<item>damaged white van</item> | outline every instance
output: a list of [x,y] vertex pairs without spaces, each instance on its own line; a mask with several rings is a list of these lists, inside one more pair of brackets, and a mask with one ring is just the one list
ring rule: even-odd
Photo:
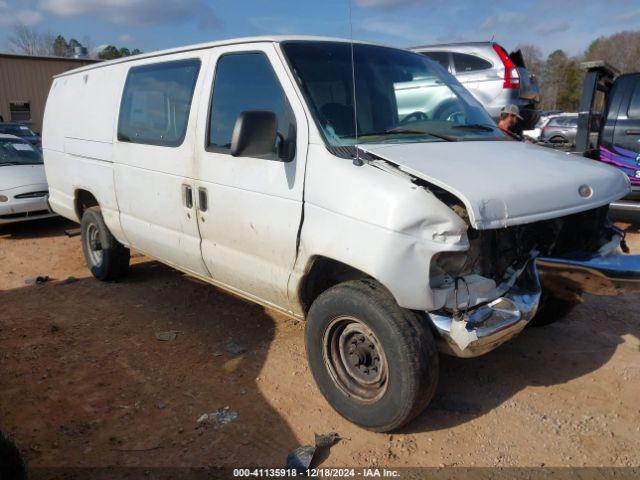
[[464,357],[480,356],[521,332],[527,324],[553,322],[580,300],[582,293],[614,294],[639,288],[640,258],[621,254],[622,234],[607,223],[607,205],[629,193],[627,176],[603,164],[508,139],[467,91],[437,64],[419,54],[371,44],[307,37],[263,37],[218,42],[147,54],[79,68],[54,78],[44,117],[43,146],[52,210],[81,224],[83,250],[90,270],[99,280],[113,280],[127,274],[130,247],[196,277],[286,314],[306,319],[305,339],[309,364],[320,391],[340,414],[359,425],[375,431],[391,431],[407,423],[428,404],[438,385],[438,351]]

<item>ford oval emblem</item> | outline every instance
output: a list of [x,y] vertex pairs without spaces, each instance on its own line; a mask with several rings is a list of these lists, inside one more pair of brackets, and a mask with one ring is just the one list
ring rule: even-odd
[[593,192],[592,188],[588,185],[581,185],[579,188],[579,192],[580,196],[584,198],[588,198],[592,196]]

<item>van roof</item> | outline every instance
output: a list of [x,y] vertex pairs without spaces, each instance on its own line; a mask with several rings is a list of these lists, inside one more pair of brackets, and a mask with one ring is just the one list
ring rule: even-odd
[[[163,56],[178,53],[206,49],[214,47],[247,43],[267,42],[272,43],[278,43],[286,41],[319,41],[352,42],[348,39],[335,37],[312,36],[300,35],[295,36],[289,35],[274,35],[272,36],[264,36],[242,37],[203,43],[184,46],[130,56],[85,66],[71,70],[66,71],[54,76],[54,78],[62,77],[107,66],[148,58]],[[354,43],[375,45],[375,43],[356,40],[353,40]]]

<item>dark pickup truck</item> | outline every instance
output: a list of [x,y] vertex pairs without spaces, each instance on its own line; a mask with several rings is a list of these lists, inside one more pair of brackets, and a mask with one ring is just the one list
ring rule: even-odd
[[587,156],[615,166],[621,170],[628,176],[632,186],[632,194],[610,205],[610,209],[614,218],[622,220],[640,221],[640,72],[618,75],[615,69],[602,62],[589,62],[583,65],[587,71],[582,92],[576,142],[576,150],[581,151]]

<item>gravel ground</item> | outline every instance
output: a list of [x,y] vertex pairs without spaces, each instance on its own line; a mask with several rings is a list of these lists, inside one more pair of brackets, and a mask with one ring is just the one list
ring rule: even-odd
[[[321,461],[322,466],[640,466],[640,326],[637,295],[617,298],[589,297],[567,319],[544,328],[528,329],[510,343],[479,359],[466,360],[443,357],[440,386],[431,407],[403,431],[392,435],[365,432],[339,417],[318,393],[305,362],[302,323],[242,300],[136,254],[130,277],[119,283],[102,283],[94,280],[84,266],[78,237],[66,237],[64,230],[75,226],[58,218],[49,221],[0,227],[0,428],[16,440],[30,467],[105,466],[283,466],[287,453],[297,446],[312,443],[314,433],[337,431],[343,439]],[[640,234],[629,233],[631,248],[640,254]],[[44,285],[32,284],[35,276],[49,276]]]

